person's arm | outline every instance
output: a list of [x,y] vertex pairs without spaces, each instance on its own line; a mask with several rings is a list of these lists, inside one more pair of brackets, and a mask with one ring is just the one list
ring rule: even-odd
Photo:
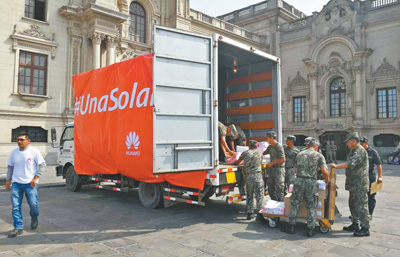
[[238,165],[243,164],[243,161],[246,155],[247,155],[247,151],[245,151],[240,155],[239,159],[235,162],[235,165]]
[[321,166],[320,168],[322,172],[322,175],[327,186],[329,183],[329,174],[326,166]]
[[275,160],[267,164],[267,168],[271,168],[273,166],[281,164],[285,162],[285,157],[282,157],[282,158]]
[[234,141],[232,140],[231,139],[230,143],[232,151],[235,151],[234,145]]
[[382,166],[380,163],[378,166],[377,164],[378,178],[377,183],[379,184],[383,182],[382,171]]
[[5,188],[6,190],[10,190],[11,183],[13,172],[14,166],[12,166],[8,165],[7,170],[6,181]]
[[46,163],[44,159],[41,155],[39,151],[37,154],[37,163],[39,163],[38,165],[38,169],[34,177],[31,182],[31,187],[34,188],[39,178],[43,173],[45,169],[46,165]]
[[230,150],[226,142],[226,140],[225,136],[221,136],[221,147],[223,151],[225,156],[227,156],[227,153],[232,154],[230,155],[234,154],[234,152]]
[[330,166],[330,167],[338,169],[349,168],[349,165],[347,163],[343,163],[338,165],[338,164],[331,163]]

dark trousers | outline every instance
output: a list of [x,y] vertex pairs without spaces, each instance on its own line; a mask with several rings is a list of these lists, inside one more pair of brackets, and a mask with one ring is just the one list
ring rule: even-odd
[[375,182],[377,178],[375,174],[370,174],[369,178],[370,182],[368,194],[368,204],[369,214],[372,215],[374,211],[376,205],[376,201],[375,196],[376,198],[376,193],[371,195],[370,193],[371,189],[371,184]]
[[242,146],[243,142],[242,138],[238,137],[237,139],[232,139],[232,137],[228,136],[226,138],[226,144],[227,142],[229,149],[231,146],[231,142],[234,142],[234,147],[233,151],[236,151],[236,147],[237,145]]

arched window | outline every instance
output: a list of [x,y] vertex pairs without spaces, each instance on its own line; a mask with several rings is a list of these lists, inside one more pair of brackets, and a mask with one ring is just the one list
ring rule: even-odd
[[346,115],[346,84],[344,79],[340,77],[338,77],[333,80],[330,85],[330,116],[333,117],[337,117]]
[[130,15],[130,19],[129,34],[130,40],[133,40],[138,42],[145,43],[145,24],[146,16],[145,9],[140,4],[136,2],[132,2],[130,5],[130,9],[129,11]]

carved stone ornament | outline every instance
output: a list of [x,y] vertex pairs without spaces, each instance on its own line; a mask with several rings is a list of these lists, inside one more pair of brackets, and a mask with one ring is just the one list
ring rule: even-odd
[[52,40],[43,33],[38,25],[31,25],[29,29],[24,30],[23,32],[19,32],[19,34],[33,37],[49,41]]
[[376,77],[380,77],[396,75],[400,75],[400,61],[399,64],[399,68],[398,70],[393,66],[389,63],[388,63],[386,58],[384,58],[383,62],[380,67],[378,67],[374,72],[373,70],[373,66],[371,65],[370,73],[370,77],[374,78]]
[[131,50],[127,50],[123,51],[122,49],[118,47],[116,50],[116,54],[120,59],[120,61],[123,61],[134,58],[142,54],[143,53],[141,53],[135,49]]
[[115,37],[107,36],[106,37],[106,41],[107,47],[111,47],[115,46],[116,40],[116,38]]
[[105,35],[97,33],[93,33],[93,34],[88,36],[89,40],[90,38],[92,42],[92,44],[101,44],[101,42],[105,37]]
[[306,80],[301,76],[299,71],[298,70],[296,77],[291,81],[290,82],[290,77],[288,77],[288,82],[289,80],[288,86],[290,87],[307,86],[309,85],[308,81]]
[[350,29],[352,28],[348,29],[344,28],[343,26],[340,26],[336,28],[330,28],[328,32],[328,34],[333,34],[348,35],[353,33],[354,32]]

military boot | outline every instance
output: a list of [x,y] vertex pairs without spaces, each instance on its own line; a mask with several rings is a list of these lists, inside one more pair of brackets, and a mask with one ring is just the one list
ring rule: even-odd
[[313,229],[308,229],[307,233],[305,234],[309,237],[313,237],[315,234],[315,230]]
[[266,220],[263,215],[262,213],[258,213],[256,217],[256,221],[262,222],[266,222]]
[[369,229],[364,227],[365,228],[361,228],[359,231],[355,231],[353,235],[359,237],[370,236]]
[[293,234],[295,233],[295,226],[293,225],[288,224],[288,225],[282,228],[281,231],[286,233]]
[[360,226],[358,224],[354,223],[352,223],[352,224],[346,227],[343,227],[343,230],[346,231],[353,232],[358,231],[360,230]]

